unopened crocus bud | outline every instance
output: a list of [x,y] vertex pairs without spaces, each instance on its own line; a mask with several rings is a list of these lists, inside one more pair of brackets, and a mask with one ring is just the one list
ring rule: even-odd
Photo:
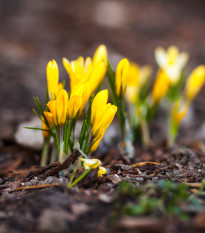
[[49,96],[50,99],[55,99],[58,92],[58,88],[59,74],[58,66],[55,60],[52,60],[51,62],[50,60],[47,66],[47,81]]
[[68,95],[66,91],[65,90],[61,90],[58,95],[56,101],[56,111],[57,121],[59,125],[61,125],[65,124],[66,119],[67,115],[68,107]]
[[97,93],[92,103],[91,110],[91,124],[94,125],[94,123],[99,121],[101,118],[106,107],[106,106],[108,99],[108,90],[106,89],[107,90],[103,90]]
[[103,45],[98,46],[98,47],[95,52],[93,58],[93,63],[95,64],[100,63],[102,62],[107,63],[107,54],[108,54],[106,46],[102,44]]
[[192,72],[188,78],[186,82],[185,90],[185,94],[186,98],[190,101],[193,100],[198,93],[201,89],[205,81],[205,66],[203,65],[199,65],[201,66],[196,67]]
[[168,90],[170,82],[170,81],[167,75],[164,70],[159,70],[157,76],[156,80],[154,84],[152,94],[152,98],[154,102],[154,103],[158,103],[166,94]]
[[91,151],[92,151],[96,150],[107,128],[108,128],[112,121],[117,111],[117,107],[113,105],[109,104],[107,104],[108,94],[107,90],[102,90],[96,95],[93,101],[91,108],[91,115],[92,135],[93,133],[95,143],[93,145],[91,149]]
[[123,96],[125,92],[127,84],[127,77],[129,70],[129,63],[128,59],[125,58],[121,60],[118,64],[116,69],[115,80],[115,91],[117,96],[119,97],[121,95]]

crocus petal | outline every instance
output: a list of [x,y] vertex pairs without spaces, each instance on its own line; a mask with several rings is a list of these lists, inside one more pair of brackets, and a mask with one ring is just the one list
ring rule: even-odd
[[98,175],[98,177],[102,177],[105,173],[106,174],[107,171],[105,167],[99,166]]
[[50,60],[47,66],[47,70],[46,72],[47,74],[47,82],[49,95],[50,99],[55,99],[56,97],[56,95],[58,91],[58,85],[59,75],[58,66],[55,60],[51,61]]
[[82,102],[82,96],[72,95],[74,96],[71,96],[68,102],[68,115],[69,119],[71,119],[75,118],[75,117],[81,106]]
[[95,122],[99,121],[99,120],[102,116],[104,112],[108,99],[108,90],[106,89],[107,90],[103,90],[97,93],[97,94],[93,100],[91,108],[91,123],[93,126]]
[[95,164],[96,165],[92,168],[94,169],[100,166],[101,165],[101,161],[97,159],[89,159],[81,158],[81,161],[83,161],[85,169],[89,169],[90,168]]
[[93,63],[95,64],[103,62],[103,63],[107,63],[107,56],[108,52],[107,54],[107,49],[105,45],[100,45],[95,52],[93,58]]
[[155,58],[157,63],[160,67],[164,67],[166,63],[167,58],[166,57],[166,53],[164,49],[165,48],[159,47],[158,46],[155,50]]
[[166,94],[168,90],[170,81],[169,80],[168,76],[167,75],[163,70],[159,70],[157,74],[157,77],[153,87],[152,96],[154,102],[156,103],[160,101]]
[[66,91],[65,90],[61,90],[58,95],[56,101],[56,106],[57,120],[59,125],[61,125],[65,124],[67,114],[68,104],[68,95]]

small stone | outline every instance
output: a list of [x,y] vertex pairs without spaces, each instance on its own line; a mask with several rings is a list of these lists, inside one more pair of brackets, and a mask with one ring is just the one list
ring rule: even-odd
[[113,184],[117,184],[121,182],[122,182],[122,180],[116,173],[113,177],[112,182]]
[[113,199],[112,197],[108,195],[103,193],[104,194],[100,194],[99,196],[99,200],[100,200],[105,203],[111,203]]
[[43,140],[42,132],[41,130],[37,130],[27,129],[23,127],[41,128],[41,122],[39,118],[35,117],[33,117],[30,121],[26,122],[22,122],[22,123],[18,125],[17,130],[14,136],[15,141],[20,145],[34,149],[36,149],[38,150],[42,148]]
[[76,204],[71,204],[71,209],[73,213],[77,216],[83,214],[84,214],[89,211],[89,206],[83,203],[74,203]]
[[58,209],[48,209],[44,210],[38,220],[38,227],[40,231],[45,232],[63,232],[69,229],[69,213],[66,212],[66,211]]

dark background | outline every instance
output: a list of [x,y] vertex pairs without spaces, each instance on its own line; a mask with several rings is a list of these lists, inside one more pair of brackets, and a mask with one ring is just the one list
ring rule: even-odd
[[[106,0],[37,0],[33,1],[25,0],[0,0],[0,130],[0,138],[11,137],[17,123],[27,119],[33,115],[32,108],[34,107],[33,96],[38,96],[43,100],[46,88],[46,66],[49,60],[54,59],[58,62],[60,71],[60,79],[69,82],[67,75],[62,65],[62,57],[67,57],[69,59],[74,59],[81,55],[84,56],[92,56],[98,45],[102,43],[107,46],[109,53],[109,57],[113,64],[117,63],[121,57],[126,57],[140,64],[150,64],[156,66],[154,59],[154,48],[159,45],[166,47],[173,44],[190,53],[190,58],[187,69],[189,71],[199,64],[204,64],[205,58],[205,2],[197,0],[175,0],[171,1],[167,0],[153,0],[147,1],[141,0],[114,0],[110,1]],[[199,99],[198,102],[203,109],[203,99]]]

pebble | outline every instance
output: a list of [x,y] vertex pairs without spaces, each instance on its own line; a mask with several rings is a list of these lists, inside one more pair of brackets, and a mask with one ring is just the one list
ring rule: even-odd
[[42,213],[38,220],[38,227],[39,231],[46,232],[53,232],[51,233],[59,232],[63,232],[69,229],[69,216],[67,212],[63,210],[59,209],[45,209]]
[[22,146],[27,147],[34,149],[40,150],[42,148],[43,140],[42,131],[40,130],[25,129],[24,127],[30,127],[37,128],[41,128],[41,122],[39,118],[35,117],[33,117],[30,121],[24,122],[18,125],[17,130],[14,136],[14,141],[15,139],[16,143]]

